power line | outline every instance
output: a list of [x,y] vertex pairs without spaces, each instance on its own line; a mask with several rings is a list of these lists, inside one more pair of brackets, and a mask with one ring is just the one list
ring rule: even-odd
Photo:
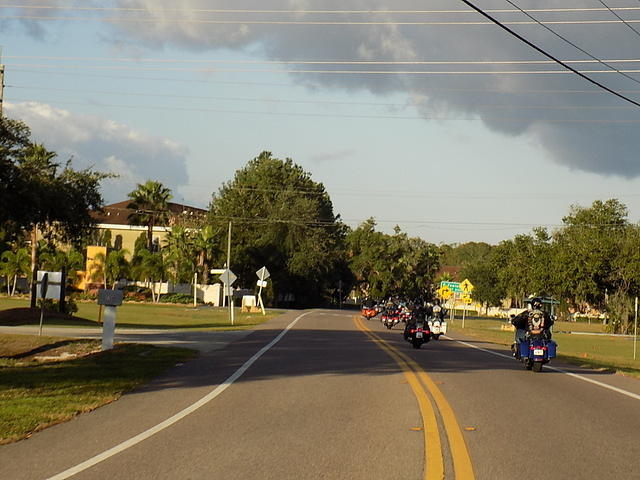
[[[413,99],[409,102],[401,103],[367,102],[320,100],[300,100],[269,98],[216,96],[180,95],[163,93],[131,92],[107,90],[89,90],[58,88],[47,86],[19,85],[5,85],[5,88],[13,89],[40,90],[60,92],[67,92],[77,94],[116,95],[142,97],[154,97],[199,100],[234,101],[270,103],[297,104],[336,105],[361,106],[371,106],[401,108],[406,108],[419,106],[426,102],[419,99]],[[477,104],[472,104],[473,108],[492,109],[510,109],[559,110],[615,110],[636,109],[632,106],[572,105],[541,105]]]
[[[98,78],[122,80],[135,80],[168,82],[189,83],[199,83],[217,85],[267,86],[282,87],[291,87],[291,83],[265,82],[221,81],[201,79],[187,79],[164,77],[151,77],[145,76],[141,77],[120,75],[103,75],[78,72],[71,73],[55,71],[47,67],[43,67],[38,70],[33,70],[18,68],[12,68],[12,72],[17,72],[53,75],[94,78]],[[445,92],[478,93],[489,92],[505,94],[536,94],[540,93],[563,94],[605,94],[609,93],[598,89],[585,90],[565,89],[529,89],[505,90],[498,88],[430,88],[428,92]],[[640,90],[618,90],[622,93],[640,93]]]
[[[252,69],[230,68],[202,68],[119,66],[107,65],[55,65],[10,63],[5,65],[11,67],[17,67],[69,69],[74,70],[79,69],[98,70],[135,71],[162,71],[208,73],[272,73],[305,74],[368,75],[568,75],[569,72],[562,70],[448,70],[372,70],[302,69]],[[582,70],[582,73],[597,74],[624,73],[640,73],[640,69],[625,69],[623,70]],[[582,76],[580,72],[564,62],[553,57],[555,61],[572,72]],[[604,87],[596,83],[600,88]]]
[[631,29],[636,35],[640,36],[640,31],[633,27],[630,23],[626,21],[615,12],[613,8],[609,7],[603,0],[598,0],[607,10],[617,18],[622,21],[625,25]]
[[[546,25],[542,24],[534,17],[530,14],[521,10],[523,14],[530,18],[540,25],[555,36],[559,38],[568,44],[572,46],[592,59],[597,61],[601,64],[619,73],[626,78],[636,83],[640,84],[640,80],[634,78],[619,70],[605,61],[599,59],[555,31]],[[519,9],[519,7],[515,3],[510,0],[506,0],[509,4]]]
[[[595,85],[628,102],[640,107],[640,103],[639,103],[620,93],[594,80],[585,74],[578,71],[569,65],[563,62],[536,45],[525,38],[476,6],[468,0],[460,0],[475,10],[483,16],[489,19],[497,25],[509,33],[547,57],[551,59],[582,78]],[[512,3],[508,0],[509,3]]]
[[[377,60],[373,61],[357,60],[258,60],[236,59],[166,59],[144,58],[90,57],[12,56],[5,55],[3,59],[39,60],[62,61],[75,61],[82,62],[95,61],[141,63],[168,63],[221,64],[292,65],[542,65],[557,64],[551,60],[464,60],[460,61],[448,60],[421,60],[389,61]],[[602,60],[595,58],[590,60],[582,59],[567,59],[561,61],[571,64],[599,64],[603,62],[616,63],[640,63],[640,59],[612,59]]]
[[[512,222],[484,221],[447,221],[416,219],[382,219],[374,218],[375,224],[401,224],[431,226],[431,225],[452,226],[495,227],[520,228],[533,228],[537,227],[560,228],[566,227],[573,228],[610,228],[614,230],[624,228],[634,224],[622,225],[615,223],[600,223],[573,225],[567,225],[563,223],[534,223]],[[227,215],[217,215],[209,213],[202,213],[208,218],[229,221],[229,220],[240,223],[258,223],[267,224],[272,223],[295,224],[318,226],[338,226],[346,223],[359,224],[364,223],[368,218],[362,219],[342,218],[338,215],[338,220],[299,220],[288,218],[254,217]],[[110,210],[119,210],[130,211],[132,210],[116,207],[112,207],[104,206]],[[155,213],[161,213],[159,210]]]
[[[428,10],[340,10],[270,9],[257,10],[253,9],[206,9],[184,8],[163,8],[159,9],[149,8],[117,7],[98,7],[51,5],[20,5],[2,4],[0,8],[24,9],[33,10],[57,10],[80,11],[107,11],[157,13],[178,13],[182,12],[195,13],[250,14],[329,14],[333,15],[350,14],[381,14],[385,15],[394,14],[470,14],[476,11],[468,9],[456,9],[446,10],[442,9]],[[609,9],[594,7],[586,8],[557,8],[527,9],[528,12],[541,13],[580,13],[609,11]],[[519,12],[519,10],[507,9],[487,9],[488,13],[506,14]],[[640,7],[612,7],[616,11],[639,11]]]
[[[216,109],[200,107],[184,107],[172,106],[108,104],[104,103],[49,100],[46,101],[62,105],[87,105],[95,107],[108,108],[140,109],[219,113],[246,115],[258,115],[292,117],[344,118],[349,119],[364,119],[369,120],[378,119],[411,120],[456,121],[482,121],[489,120],[499,122],[540,122],[554,124],[572,123],[579,124],[638,124],[640,120],[624,119],[604,119],[600,118],[590,119],[585,118],[567,119],[520,117],[505,117],[479,116],[474,112],[471,117],[459,118],[436,116],[411,116],[387,115],[328,114],[297,112],[275,112]],[[31,102],[35,100],[29,99],[12,98],[13,101]]]
[[[382,21],[337,21],[271,20],[218,20],[183,18],[163,18],[162,23],[225,25],[291,25],[324,26],[390,25],[403,26],[483,26],[492,25],[492,22],[480,21]],[[158,23],[158,18],[99,17],[90,17],[70,16],[66,17],[54,16],[22,15],[0,15],[0,19],[15,20],[69,21],[98,21],[110,23]],[[625,22],[618,20],[562,20],[558,21],[511,21],[501,22],[505,25],[568,25],[621,24]],[[626,23],[640,23],[640,20],[627,20]]]
[[[376,189],[375,196],[385,198],[416,198],[470,200],[503,200],[507,199],[520,200],[529,200],[538,199],[542,195],[546,198],[569,199],[573,200],[577,197],[594,198],[604,198],[610,195],[590,192],[539,192],[533,193],[511,192],[502,192],[498,193],[433,191],[428,192],[406,191],[402,192],[395,190]],[[332,188],[316,189],[294,188],[280,188],[225,186],[225,189],[234,191],[247,192],[299,194],[307,195],[354,196],[362,196],[371,197],[370,186],[354,186],[348,189]],[[211,184],[199,184],[190,183],[178,185],[182,188],[191,188],[212,189]],[[617,193],[615,197],[630,198],[640,198],[640,193]],[[118,180],[111,180],[121,184],[137,186],[140,182]],[[120,209],[120,207],[109,207],[113,209]]]

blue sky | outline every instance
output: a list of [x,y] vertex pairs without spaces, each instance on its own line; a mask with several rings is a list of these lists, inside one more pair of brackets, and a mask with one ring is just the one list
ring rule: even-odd
[[[408,233],[433,242],[499,241],[540,225],[558,226],[571,204],[589,205],[594,199],[618,198],[629,206],[632,222],[640,217],[638,134],[639,109],[568,74],[466,74],[472,70],[513,71],[562,70],[554,65],[506,64],[471,65],[470,61],[545,60],[496,27],[460,25],[460,21],[483,20],[476,14],[428,13],[380,14],[258,13],[251,10],[437,10],[466,8],[459,2],[274,0],[213,1],[115,0],[111,2],[28,1],[16,5],[115,7],[113,11],[0,7],[0,44],[4,47],[6,114],[27,121],[36,139],[82,166],[89,165],[121,174],[103,190],[107,202],[121,201],[139,180],[160,179],[172,188],[175,201],[206,207],[212,192],[263,149],[295,160],[328,188],[336,211],[352,226],[373,215],[385,232],[397,224]],[[553,29],[598,59],[627,59],[615,68],[637,70],[640,46],[640,23],[553,24]],[[617,19],[597,1],[515,1],[522,9],[573,8],[573,12],[532,12],[538,19],[583,21]],[[518,25],[518,31],[564,60],[588,60],[587,56],[538,25]],[[591,75],[639,102],[640,74],[630,73],[631,80],[617,73]],[[388,22],[382,25],[259,25],[241,23],[250,20],[309,20]],[[444,65],[290,64],[299,61],[413,61],[468,62]],[[281,70],[353,70],[432,71],[428,74],[384,74],[286,73]],[[616,12],[627,20],[640,19],[640,3],[609,0],[605,6],[638,8]],[[478,1],[483,8],[513,9],[507,1]],[[459,22],[447,25],[398,25],[393,22],[428,21]],[[199,20],[239,20],[237,24],[201,24]],[[245,9],[245,13],[201,12],[206,9]],[[521,13],[501,14],[504,21],[527,19]],[[605,65],[579,64],[579,69],[608,70]],[[80,17],[84,20],[35,19],[41,17]],[[433,74],[437,70],[464,72],[456,74]],[[194,23],[174,21],[179,18],[196,19]],[[176,9],[162,14],[160,6]],[[134,15],[145,21],[129,22]]]

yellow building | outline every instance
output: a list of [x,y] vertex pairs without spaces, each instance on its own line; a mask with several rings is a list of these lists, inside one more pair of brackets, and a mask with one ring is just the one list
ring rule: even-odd
[[[97,230],[102,233],[109,231],[111,236],[111,246],[116,249],[126,249],[130,255],[133,253],[136,240],[142,235],[146,236],[147,226],[130,224],[130,217],[136,213],[134,209],[126,208],[131,201],[125,201],[105,206],[102,212],[95,212],[93,216],[98,221]],[[169,203],[169,220],[167,225],[154,226],[152,234],[154,243],[161,246],[171,227],[177,224],[188,223],[206,215],[207,210],[175,203]]]

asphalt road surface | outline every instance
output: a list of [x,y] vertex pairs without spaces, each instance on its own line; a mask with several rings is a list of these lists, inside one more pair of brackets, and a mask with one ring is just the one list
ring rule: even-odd
[[351,312],[289,312],[219,350],[209,351],[114,403],[37,434],[27,440],[0,447],[0,479],[131,479],[532,479],[640,479],[640,382],[629,378],[553,363],[556,370],[546,369],[540,373],[526,372],[504,347],[458,337],[429,342],[418,351],[402,340],[401,328],[386,331],[377,320],[366,321]]

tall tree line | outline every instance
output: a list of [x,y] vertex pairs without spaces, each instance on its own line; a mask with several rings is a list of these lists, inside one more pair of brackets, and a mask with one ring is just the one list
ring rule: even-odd
[[609,327],[612,331],[625,332],[630,328],[633,296],[640,295],[640,226],[629,221],[627,207],[617,199],[610,199],[605,201],[597,200],[590,207],[572,206],[563,220],[563,225],[551,232],[545,228],[535,228],[531,234],[519,235],[491,247],[480,257],[464,265],[462,275],[468,277],[476,287],[473,293],[474,299],[487,305],[498,305],[505,299],[511,299],[514,305],[521,306],[522,299],[528,295],[550,295],[561,301],[568,308],[579,311],[591,308],[607,312],[610,318]]

